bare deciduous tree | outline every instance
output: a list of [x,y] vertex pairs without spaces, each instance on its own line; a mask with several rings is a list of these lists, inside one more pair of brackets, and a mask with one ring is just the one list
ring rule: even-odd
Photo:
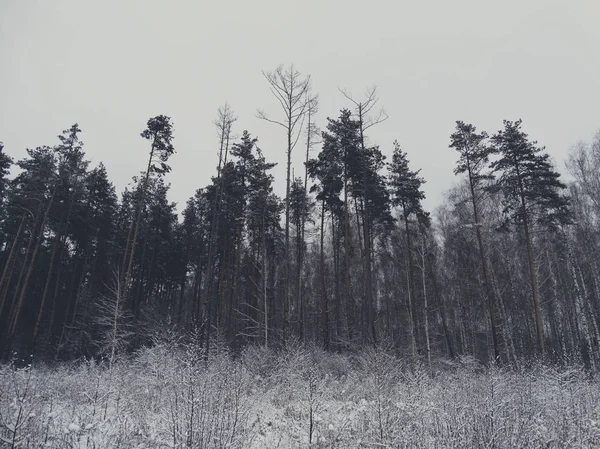
[[273,120],[262,110],[257,111],[257,117],[262,120],[279,125],[285,129],[287,137],[287,151],[285,217],[285,271],[284,294],[284,335],[289,320],[290,288],[290,265],[289,242],[290,214],[289,199],[291,179],[291,155],[300,137],[306,115],[311,103],[308,93],[311,85],[310,75],[305,77],[291,64],[287,68],[281,65],[271,72],[262,72],[269,84],[271,92],[279,102],[285,117],[281,120]]
[[130,326],[131,315],[125,308],[123,297],[123,290],[120,285],[121,281],[118,271],[116,269],[113,275],[113,285],[108,288],[108,294],[100,297],[96,305],[95,323],[99,327],[101,337],[100,342],[101,346],[101,350],[108,358],[109,367],[113,367],[112,366],[118,353],[125,349],[128,339],[133,335],[133,331]]

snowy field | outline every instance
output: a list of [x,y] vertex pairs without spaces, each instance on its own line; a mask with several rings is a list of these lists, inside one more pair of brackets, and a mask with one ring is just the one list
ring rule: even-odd
[[166,346],[142,350],[133,359],[119,361],[110,369],[87,363],[50,369],[15,370],[7,366],[0,367],[0,447],[101,448],[507,448],[600,448],[600,385],[578,369],[556,369],[538,366],[517,370],[487,370],[467,361],[436,365],[434,377],[423,367],[415,368],[382,352],[370,351],[355,355],[335,355],[301,349],[278,353],[250,347],[235,362],[225,355],[213,356],[207,364],[193,352]]

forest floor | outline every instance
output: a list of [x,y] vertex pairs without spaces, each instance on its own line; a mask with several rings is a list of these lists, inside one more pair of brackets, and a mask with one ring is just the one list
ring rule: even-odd
[[117,362],[110,368],[90,362],[17,370],[10,366],[0,366],[0,447],[99,448],[370,448],[600,448],[600,383],[578,368],[552,368],[539,365],[521,369],[484,368],[471,361],[437,363],[432,376],[426,367],[415,367],[384,352],[372,350],[352,355],[341,355],[299,348],[276,352],[253,347],[234,360],[223,354],[210,357],[208,363],[194,351],[162,344]]

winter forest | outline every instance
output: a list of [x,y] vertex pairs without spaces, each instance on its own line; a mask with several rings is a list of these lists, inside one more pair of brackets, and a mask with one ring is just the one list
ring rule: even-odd
[[[233,106],[225,103],[215,115],[217,164],[212,175],[179,210],[169,198],[170,158],[177,151],[176,124],[167,114],[147,118],[146,129],[132,129],[146,144],[147,154],[129,185],[118,193],[103,163],[90,163],[85,153],[85,123],[66,124],[55,141],[25,151],[15,161],[0,148],[0,446],[13,447],[273,447],[593,447],[600,443],[598,371],[600,356],[600,139],[573,145],[567,161],[554,161],[518,117],[508,117],[494,129],[481,130],[476,123],[457,122],[444,150],[455,155],[455,182],[438,208],[425,210],[424,178],[411,160],[411,148],[371,138],[371,131],[389,118],[375,86],[361,94],[340,90],[338,115],[322,118],[310,77],[291,65],[264,71],[264,93],[275,97],[281,108],[269,114],[258,108],[256,116],[274,128],[286,158],[285,196],[275,194],[273,164],[263,153],[260,140],[237,119]],[[293,166],[292,154],[301,153],[305,164]]]
[[[469,355],[485,363],[514,363],[537,356],[556,363],[582,362],[590,370],[599,363],[600,280],[597,276],[600,245],[596,225],[600,211],[600,140],[574,147],[566,165],[574,180],[567,186],[542,145],[528,136],[525,122],[506,120],[491,134],[458,120],[447,149],[456,153],[456,182],[443,205],[433,212],[422,209],[424,180],[410,162],[410,151],[395,143],[373,143],[368,137],[370,129],[387,118],[374,87],[361,99],[343,91],[347,105],[318,128],[318,97],[310,88],[310,79],[291,66],[264,73],[266,85],[281,103],[280,115],[271,117],[259,110],[257,116],[279,127],[288,161],[285,199],[273,194],[273,165],[263,156],[258,139],[240,126],[230,105],[220,108],[215,121],[219,162],[210,184],[199,188],[178,217],[169,198],[170,157],[176,150],[172,119],[163,115],[150,118],[140,137],[148,142],[148,158],[128,188],[118,196],[102,163],[92,167],[86,159],[82,130],[77,123],[62,132],[54,143],[31,149],[17,162],[2,153],[2,183],[0,311],[3,359],[30,357],[53,360],[119,355],[149,344],[155,334],[168,330],[186,336],[209,352],[212,346],[226,346],[236,353],[249,344],[279,347],[295,340],[336,352],[368,345],[391,347],[399,355],[432,363],[433,358]],[[306,153],[305,167],[290,167],[292,151]],[[393,145],[393,157],[388,161],[383,155],[379,145]]]

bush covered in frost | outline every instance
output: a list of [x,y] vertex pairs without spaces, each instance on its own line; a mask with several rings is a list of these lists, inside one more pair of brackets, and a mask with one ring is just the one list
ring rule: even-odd
[[497,448],[600,447],[600,384],[579,368],[559,369],[539,365],[520,370],[485,368],[468,361],[443,364],[433,377],[425,368],[407,363],[384,351],[366,350],[359,354],[339,355],[299,346],[283,351],[273,351],[251,346],[235,359],[225,353],[204,355],[192,348],[166,343],[141,351],[131,358],[119,360],[109,367],[87,362],[72,366],[17,369],[11,366],[0,366],[0,447],[97,448],[309,448],[461,448],[470,447]]

